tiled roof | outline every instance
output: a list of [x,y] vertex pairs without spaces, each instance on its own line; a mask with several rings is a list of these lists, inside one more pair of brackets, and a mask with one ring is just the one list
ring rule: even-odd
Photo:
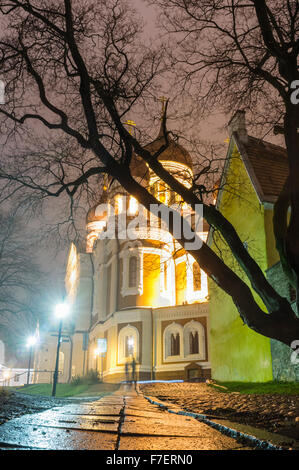
[[[286,149],[282,147],[256,138],[248,135],[248,142],[243,142],[239,146],[238,137],[236,142],[242,156],[248,172],[251,177],[252,182],[262,202],[275,202],[283,187],[289,171]],[[242,148],[245,149],[245,155],[243,155]]]

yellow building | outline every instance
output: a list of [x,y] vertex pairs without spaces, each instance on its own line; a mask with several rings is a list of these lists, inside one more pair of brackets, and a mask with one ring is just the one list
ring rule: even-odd
[[[125,381],[125,365],[134,357],[137,364],[136,369],[138,380],[161,380],[184,379],[204,380],[210,377],[209,339],[209,313],[207,276],[197,265],[191,255],[186,253],[170,235],[158,217],[151,215],[116,183],[108,180],[104,186],[99,203],[88,211],[86,222],[87,233],[86,252],[82,253],[72,244],[69,253],[65,279],[68,298],[72,305],[73,330],[64,336],[65,341],[61,346],[60,381],[65,382],[74,376],[86,374],[88,370],[95,369],[102,373],[104,381]],[[131,166],[134,178],[150,189],[160,202],[170,205],[180,202],[178,196],[169,190],[138,156],[134,156]],[[187,151],[171,139],[169,147],[158,157],[162,164],[187,186],[192,177],[192,161]],[[36,367],[40,370],[53,370],[57,337],[48,335],[39,351]],[[145,147],[153,154],[163,143],[162,125],[156,140]],[[38,381],[49,382],[49,374],[39,374]],[[200,235],[207,240],[208,229],[205,224]],[[107,351],[101,354],[102,347]]]
[[[276,250],[272,224],[274,203],[279,195],[288,174],[288,163],[285,149],[248,135],[245,124],[245,112],[239,111],[234,115],[229,124],[230,143],[216,201],[216,207],[233,225],[246,248],[265,273],[280,260]],[[258,382],[271,380],[278,377],[274,370],[274,357],[278,342],[257,334],[243,323],[231,298],[209,280],[210,304],[210,342],[212,378],[222,381],[247,381]],[[248,283],[247,279],[218,233],[211,230],[209,236],[209,243],[213,250],[220,253],[226,263]],[[266,309],[261,300],[254,294],[261,308]]]

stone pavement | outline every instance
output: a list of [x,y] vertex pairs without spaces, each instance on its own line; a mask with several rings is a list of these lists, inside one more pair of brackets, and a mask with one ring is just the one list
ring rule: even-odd
[[95,401],[74,403],[35,414],[27,415],[8,421],[0,426],[0,450],[27,450],[107,450],[111,451],[124,450],[247,450],[248,448],[207,425],[187,416],[182,416],[170,413],[151,403],[129,386],[124,385],[117,392]]

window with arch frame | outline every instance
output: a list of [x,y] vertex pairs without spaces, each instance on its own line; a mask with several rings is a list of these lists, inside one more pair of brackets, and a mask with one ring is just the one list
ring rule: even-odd
[[202,359],[206,358],[205,343],[205,330],[203,324],[197,321],[192,320],[184,325],[184,356],[187,357],[191,356],[195,357],[196,356]]
[[136,361],[138,361],[139,355],[139,333],[136,327],[129,324],[122,328],[119,332],[118,337],[118,359],[119,363],[124,363],[131,358],[134,357]]
[[170,356],[176,356],[180,355],[180,335],[179,333],[173,334],[175,333],[172,333],[170,339],[171,343],[170,352]]
[[200,291],[201,289],[201,271],[199,266],[197,262],[194,262],[192,266],[193,276],[193,290],[196,291]]
[[189,334],[189,353],[192,354],[198,354],[199,352],[199,340],[198,331],[190,331]]
[[137,283],[137,264],[138,266],[137,260],[137,256],[133,255],[129,257],[129,279],[128,286],[129,288],[136,287]]

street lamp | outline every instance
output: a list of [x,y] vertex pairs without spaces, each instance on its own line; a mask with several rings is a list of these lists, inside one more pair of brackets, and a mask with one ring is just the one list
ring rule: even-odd
[[33,347],[36,345],[37,341],[37,340],[36,336],[32,336],[28,338],[27,342],[27,346],[29,349],[29,361],[28,366],[27,381],[27,385],[29,385],[30,377],[30,372],[32,356]]
[[52,395],[54,398],[56,394],[56,388],[58,377],[59,354],[61,339],[62,327],[63,319],[69,314],[70,308],[69,304],[65,302],[57,305],[55,311],[55,315],[59,320],[59,326],[58,339],[57,346],[56,361],[54,374],[53,378],[53,382]]
[[5,371],[3,375],[4,375],[4,383],[5,385],[5,382],[8,387],[10,382],[11,376],[11,372],[9,371]]

